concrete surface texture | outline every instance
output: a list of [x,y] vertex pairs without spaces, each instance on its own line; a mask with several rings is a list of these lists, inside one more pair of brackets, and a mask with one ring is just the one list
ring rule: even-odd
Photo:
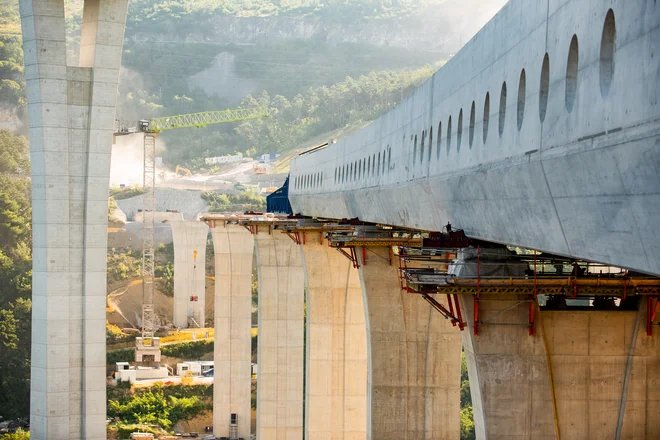
[[261,440],[302,440],[303,436],[304,320],[304,302],[305,276],[303,268],[301,247],[285,234],[278,230],[269,231],[267,227],[260,226],[255,239],[259,285],[259,317],[257,412],[257,437]]
[[657,54],[660,28],[660,4],[649,0],[545,1],[511,0],[464,48],[398,106],[353,135],[316,151],[292,159],[290,197],[295,212],[314,217],[345,218],[438,231],[449,221],[470,236],[660,274],[660,238],[654,221],[660,208],[660,178],[657,165],[660,154],[660,58]]
[[127,0],[90,0],[85,2],[82,23],[79,66],[68,66],[66,60],[64,0],[20,0],[20,9],[22,28],[32,169],[33,271],[32,365],[30,422],[32,439],[105,439],[106,396],[105,389],[105,311],[108,186],[113,123],[127,7]]
[[359,271],[367,316],[367,335],[369,351],[369,404],[370,438],[382,440],[447,439],[457,440],[459,436],[461,353],[461,336],[459,330],[437,312],[421,296],[401,291],[397,261],[390,262],[389,249],[385,247],[374,247],[366,249],[366,262],[362,253],[358,251],[360,264]]
[[220,224],[211,229],[215,254],[215,302],[214,315],[215,331],[214,354],[214,392],[213,403],[214,434],[218,437],[229,437],[231,415],[236,414],[238,418],[238,436],[246,439],[250,438],[251,397],[251,291],[254,242],[252,234],[243,226],[234,224]]
[[180,221],[171,223],[172,228],[174,255],[174,273],[173,324],[178,328],[197,327],[205,327],[205,280],[206,243],[208,235],[208,227],[205,223],[196,221]]
[[[474,300],[472,296],[460,295],[463,316],[467,318],[468,328],[462,334],[470,381],[477,439],[656,439],[660,434],[660,395],[655,389],[655,378],[660,372],[660,344],[657,337],[646,337],[643,324],[646,314],[645,304],[637,311],[563,310],[539,312],[535,301],[528,295],[514,295],[482,296],[478,303],[480,325],[480,335],[474,336]],[[535,334],[529,337],[528,330],[530,300],[536,309]],[[468,264],[463,272],[473,274],[472,268]]]
[[[476,439],[555,439],[554,415],[546,355],[543,342],[543,330],[537,327],[535,336],[528,336],[528,296],[500,295],[496,298],[491,297],[479,302],[480,321],[490,321],[490,325],[482,325],[479,336],[474,336],[473,305],[473,296],[459,295],[462,312],[468,323],[466,330],[462,332],[463,344],[469,375],[476,434]],[[570,434],[577,435],[584,430],[584,425],[578,425]]]
[[307,327],[306,438],[325,440],[363,440],[368,438],[367,340],[365,318],[359,275],[349,260],[326,244],[310,242],[303,246],[304,263],[307,279]]

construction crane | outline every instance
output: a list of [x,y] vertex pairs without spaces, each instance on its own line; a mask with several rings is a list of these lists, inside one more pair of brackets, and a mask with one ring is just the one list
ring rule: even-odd
[[230,109],[139,120],[136,127],[118,127],[114,134],[116,136],[130,135],[136,133],[143,133],[144,139],[143,198],[142,253],[142,285],[143,289],[142,306],[142,328],[141,337],[136,339],[136,363],[145,366],[152,366],[160,361],[159,339],[154,337],[157,326],[154,304],[155,234],[155,189],[156,167],[156,138],[161,131],[186,128],[200,128],[210,125],[235,122],[267,117],[269,114],[266,108],[253,108]]

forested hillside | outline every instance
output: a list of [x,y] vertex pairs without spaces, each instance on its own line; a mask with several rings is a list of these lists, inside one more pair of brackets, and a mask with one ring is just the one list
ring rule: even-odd
[[25,138],[16,136],[5,130],[0,130],[0,414],[6,419],[26,416],[29,411],[29,396],[31,321],[31,209],[30,193],[28,145]]
[[[162,142],[168,149],[162,153],[166,164],[198,168],[204,156],[240,153],[247,155],[288,150],[324,133],[347,126],[368,122],[395,104],[457,50],[505,0],[498,0],[473,10],[470,21],[456,11],[480,4],[477,0],[150,0],[131,0],[126,30],[117,117],[129,125],[141,118],[226,108],[258,103],[272,108],[272,117],[267,120],[232,126],[215,126],[200,131],[172,132],[162,135]],[[0,39],[3,63],[0,67],[0,101],[13,108],[23,106],[22,59],[18,29],[17,0],[10,0],[2,11]],[[67,41],[70,64],[76,64],[83,0],[66,0]]]

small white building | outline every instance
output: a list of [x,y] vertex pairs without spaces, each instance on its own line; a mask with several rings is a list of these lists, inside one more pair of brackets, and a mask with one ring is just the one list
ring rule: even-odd
[[241,162],[243,158],[241,155],[229,155],[225,156],[221,156],[215,157],[205,158],[205,163],[208,165],[213,165],[230,163],[234,163]]
[[182,376],[186,375],[188,371],[194,376],[198,376],[202,374],[201,366],[200,362],[194,361],[190,361],[177,364],[177,376]]
[[122,382],[128,382],[132,383],[139,380],[160,379],[164,379],[170,376],[166,367],[134,367],[132,368],[118,370],[115,377],[116,380]]

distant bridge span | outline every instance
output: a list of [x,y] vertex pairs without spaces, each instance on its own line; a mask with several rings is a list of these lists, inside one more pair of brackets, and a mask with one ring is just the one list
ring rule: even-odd
[[541,2],[511,0],[458,54],[398,106],[358,132],[327,147],[298,156],[292,161],[289,196],[294,212],[316,217],[352,219],[439,231],[449,221],[473,237],[660,274],[660,105],[660,4],[650,0],[553,1]]

